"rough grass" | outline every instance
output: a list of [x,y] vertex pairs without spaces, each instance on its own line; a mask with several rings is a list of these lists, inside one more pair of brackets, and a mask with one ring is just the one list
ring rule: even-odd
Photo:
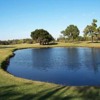
[[[15,77],[6,72],[2,69],[0,67],[0,100],[57,100],[55,99],[60,100],[99,100],[100,98],[100,87],[88,86],[74,87],[76,86],[63,86],[49,83],[33,81],[20,78]],[[17,49],[29,48],[46,47],[67,47],[71,46],[92,47],[100,47],[100,43],[94,43],[80,42],[76,42],[74,43],[59,43],[56,45],[51,45],[41,46],[37,44],[25,44],[15,45],[5,46],[1,45],[0,48],[0,64],[6,60],[4,59],[6,59],[13,54],[13,51]],[[4,65],[3,66],[4,68]]]

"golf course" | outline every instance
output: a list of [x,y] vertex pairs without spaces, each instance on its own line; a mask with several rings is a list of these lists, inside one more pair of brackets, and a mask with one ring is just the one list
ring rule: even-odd
[[38,44],[23,44],[13,45],[9,45],[3,46],[5,45],[0,45],[0,100],[34,100],[57,100],[55,99],[62,100],[98,100],[100,97],[100,90],[99,86],[65,86],[55,84],[51,83],[36,81],[34,79],[34,81],[21,78],[19,78],[5,71],[4,70],[7,64],[7,62],[13,55],[13,53],[15,50],[27,48],[39,48],[56,47],[85,47],[94,48],[98,48],[100,47],[100,43],[96,43],[82,42],[78,43],[76,42],[74,43],[59,43],[56,45],[48,45],[42,46]]

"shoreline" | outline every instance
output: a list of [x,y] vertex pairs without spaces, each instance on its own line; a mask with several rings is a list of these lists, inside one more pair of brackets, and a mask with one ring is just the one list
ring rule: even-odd
[[[17,47],[19,48],[14,48],[11,50],[11,54],[9,55],[8,56],[5,60],[1,62],[1,66],[0,66],[4,71],[13,76],[15,75],[12,74],[10,73],[6,70],[9,64],[10,59],[15,56],[15,53],[14,52],[18,50],[27,49],[28,49],[41,48],[39,49],[44,48],[55,48],[59,47],[64,48],[62,47],[66,48],[70,48],[68,47],[73,48],[81,48],[79,47],[84,48],[100,48],[100,47],[96,47],[90,46],[91,47],[87,46],[64,46],[50,45],[39,45],[39,47],[31,46],[33,47],[19,47],[21,48]],[[36,80],[32,80],[30,81],[34,81]],[[26,79],[26,80],[30,80],[28,79]],[[22,77],[18,77],[19,78],[20,78]],[[24,79],[26,78],[22,78],[23,79]],[[16,76],[14,77],[16,77],[18,76]],[[47,83],[46,81],[45,83]],[[52,84],[51,82],[50,84]],[[38,82],[38,81],[37,80],[37,82]],[[39,80],[39,82],[40,82],[40,81]],[[54,84],[55,84],[55,83],[54,82]]]

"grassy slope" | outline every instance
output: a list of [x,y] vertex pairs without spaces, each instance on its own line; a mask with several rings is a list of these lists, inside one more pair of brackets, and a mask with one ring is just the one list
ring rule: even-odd
[[[47,83],[41,82],[39,82],[28,80],[23,79],[15,77],[14,76],[9,74],[1,69],[0,70],[0,100],[57,100],[55,99],[62,100],[99,100],[100,96],[100,88],[98,87],[91,87],[87,86],[83,87],[62,86],[54,84]],[[10,55],[12,55],[12,51],[15,49],[25,48],[34,47],[44,47],[37,44],[20,44],[22,45],[5,46],[0,46],[0,64]],[[81,43],[60,43],[57,45],[43,46],[46,47],[64,46],[78,46],[95,47],[100,47],[100,43],[87,43],[83,42]]]

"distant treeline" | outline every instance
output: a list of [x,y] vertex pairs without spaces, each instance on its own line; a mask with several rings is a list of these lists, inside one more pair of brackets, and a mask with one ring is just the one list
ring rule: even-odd
[[[57,41],[60,42],[72,42],[73,40],[69,38],[64,37],[66,36],[60,35],[58,39],[57,37]],[[91,37],[78,36],[75,40],[74,38],[74,41],[91,41]],[[100,36],[99,34],[98,38],[98,41],[100,41]],[[97,39],[96,37],[94,37],[94,41],[96,41]]]
[[62,34],[58,39],[58,41],[62,41],[65,40],[65,42],[68,41],[77,41],[75,40],[80,41],[90,41],[91,39],[91,42],[95,42],[93,41],[98,42],[100,39],[100,26],[97,25],[97,20],[95,19],[93,19],[92,23],[88,25],[84,28],[83,33],[84,33],[83,36],[79,36],[80,32],[80,31],[76,25],[69,25],[65,30],[61,31],[61,35]]
[[[83,31],[84,35],[83,33],[83,36],[80,36],[80,31],[77,26],[72,24],[72,25],[67,26],[66,29],[62,30],[61,32],[62,36],[61,34],[57,40],[59,42],[67,42],[82,41],[87,41],[96,42],[100,42],[100,26],[97,25],[97,20],[95,19],[93,19],[91,24],[87,25],[86,26]],[[17,44],[27,43],[30,44],[35,43],[39,43],[41,45],[49,45],[51,43],[56,41],[52,35],[46,30],[42,29],[37,29],[33,31],[32,31],[30,35],[32,39],[26,38],[28,39],[20,39],[10,40],[4,41],[0,41],[0,44],[4,45]]]
[[26,43],[31,44],[35,42],[33,40],[28,38],[29,39],[16,39],[3,41],[0,40],[0,45],[7,45],[20,44]]

